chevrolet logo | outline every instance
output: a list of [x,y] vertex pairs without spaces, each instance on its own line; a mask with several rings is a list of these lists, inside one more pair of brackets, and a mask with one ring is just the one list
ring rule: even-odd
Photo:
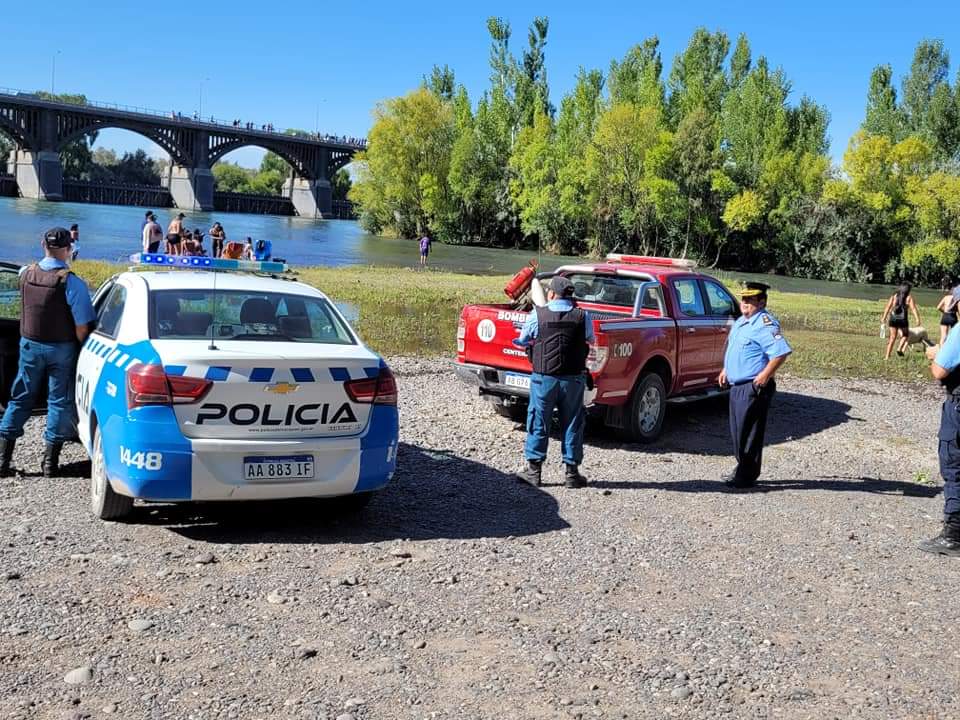
[[287,394],[295,392],[299,389],[299,385],[285,382],[278,382],[264,387],[265,391],[277,394]]

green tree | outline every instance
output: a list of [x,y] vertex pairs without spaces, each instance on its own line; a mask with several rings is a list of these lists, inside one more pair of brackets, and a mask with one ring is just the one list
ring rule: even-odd
[[668,104],[671,123],[675,128],[681,119],[700,106],[711,115],[719,113],[728,88],[728,79],[723,67],[730,47],[729,38],[722,32],[710,33],[704,28],[697,28],[685,50],[675,57],[669,77],[670,96]]
[[934,95],[939,87],[946,83],[949,66],[949,58],[941,40],[923,40],[916,47],[910,71],[903,79],[902,86],[903,110],[908,129],[912,132],[931,136],[931,105]]
[[423,86],[444,100],[452,100],[456,86],[454,71],[446,64],[441,67],[438,65],[434,65],[429,76],[423,76]]
[[868,134],[885,136],[894,142],[902,140],[904,132],[905,120],[897,102],[897,94],[892,82],[892,69],[890,65],[881,65],[874,68],[871,74],[869,85],[865,118],[861,127]]
[[350,174],[346,169],[340,169],[335,174],[331,182],[333,199],[336,201],[346,201],[350,190],[352,186],[352,182]]
[[250,183],[252,172],[235,164],[227,162],[218,162],[213,166],[212,171],[214,178],[215,188],[220,191],[233,192],[250,192]]
[[455,139],[455,126],[452,106],[423,87],[402,97],[388,100],[378,106],[366,151],[358,154],[355,162],[358,169],[357,181],[350,191],[350,198],[361,206],[367,228],[388,229],[403,237],[413,237],[442,220],[449,214],[453,202],[448,183],[451,150]]
[[746,78],[751,68],[751,51],[748,39],[745,34],[740,34],[730,60],[730,84],[731,88],[738,88]]
[[513,173],[511,188],[514,201],[519,209],[522,231],[527,235],[539,237],[545,248],[552,252],[559,250],[563,245],[566,229],[557,185],[558,163],[554,124],[550,117],[541,111],[536,117],[534,125],[521,130],[511,162]]
[[662,78],[662,62],[659,50],[659,39],[655,36],[645,40],[642,44],[634,46],[620,62],[611,61],[608,85],[611,103],[631,103],[640,107],[652,107],[662,111],[665,107],[665,88]]

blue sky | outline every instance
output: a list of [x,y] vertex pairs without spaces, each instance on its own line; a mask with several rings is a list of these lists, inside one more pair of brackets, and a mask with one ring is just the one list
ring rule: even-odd
[[[754,52],[783,67],[793,84],[793,102],[805,93],[830,108],[832,153],[838,159],[862,118],[869,72],[878,63],[892,63],[897,80],[908,68],[916,42],[923,38],[942,38],[956,59],[950,72],[953,81],[960,61],[960,6],[951,3],[835,2],[778,3],[774,2],[499,2],[464,4],[449,2],[253,2],[249,0],[140,3],[115,0],[48,0],[5,6],[0,23],[4,45],[1,85],[26,90],[50,88],[53,58],[56,54],[56,91],[85,93],[90,99],[192,113],[203,99],[203,115],[263,123],[351,135],[366,134],[376,102],[412,90],[434,63],[449,63],[475,100],[487,85],[489,40],[484,26],[487,16],[498,15],[510,20],[514,32],[511,47],[519,54],[526,42],[526,28],[535,14],[550,16],[546,66],[555,105],[572,86],[578,66],[605,69],[635,44],[654,34],[660,37],[666,72],[697,26],[724,30],[734,40],[740,31],[748,34]],[[124,131],[104,131],[98,144],[124,150],[152,144]],[[256,165],[260,152],[245,148],[226,159]]]

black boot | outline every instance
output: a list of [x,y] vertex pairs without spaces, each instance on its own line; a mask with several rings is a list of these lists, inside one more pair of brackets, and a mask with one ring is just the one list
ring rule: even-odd
[[564,483],[567,488],[581,488],[587,486],[587,480],[579,472],[577,465],[569,464],[565,464],[565,479]]
[[9,477],[13,475],[14,471],[11,465],[14,448],[16,440],[12,438],[6,438],[0,437],[0,477]]
[[919,543],[919,549],[923,551],[946,556],[960,557],[960,512],[945,516],[942,532],[937,536]]
[[59,459],[63,444],[62,442],[48,443],[45,444],[45,449],[42,464],[42,475],[47,478],[56,477],[59,472]]
[[539,487],[541,484],[541,475],[542,463],[534,460],[527,460],[527,466],[517,475],[520,479],[535,487]]

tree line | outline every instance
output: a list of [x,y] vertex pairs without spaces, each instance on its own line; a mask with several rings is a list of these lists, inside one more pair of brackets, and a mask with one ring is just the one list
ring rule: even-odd
[[543,249],[551,253],[601,255],[613,251],[697,258],[704,265],[848,281],[912,280],[929,284],[960,273],[960,87],[948,79],[949,59],[941,41],[921,41],[897,92],[891,66],[877,66],[870,78],[863,127],[851,139],[838,168],[829,159],[828,110],[807,96],[791,102],[791,84],[784,70],[762,56],[754,57],[746,34],[734,42],[724,33],[697,29],[666,72],[657,37],[647,38],[603,71],[580,69],[573,90],[561,99],[559,109],[551,104],[545,59],[549,22],[538,16],[529,27],[526,46],[518,57],[510,50],[511,25],[498,17],[488,19],[490,84],[475,104],[448,66],[435,66],[418,89],[377,106],[367,150],[356,157],[356,183],[349,195],[361,208],[361,223],[369,231],[409,238],[430,231],[440,242]]

